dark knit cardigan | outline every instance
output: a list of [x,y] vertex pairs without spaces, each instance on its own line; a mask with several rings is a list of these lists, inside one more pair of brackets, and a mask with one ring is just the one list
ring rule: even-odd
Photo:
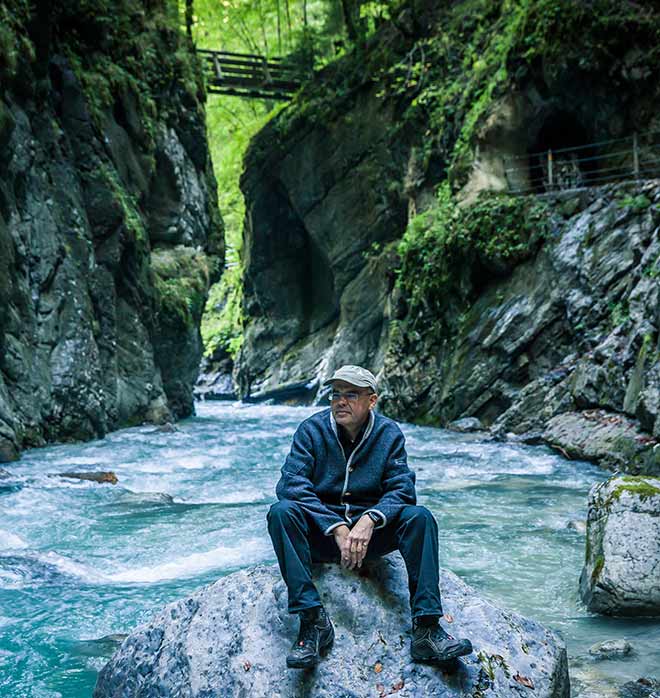
[[365,512],[374,511],[382,521],[375,528],[381,528],[396,516],[404,506],[416,503],[415,474],[408,468],[404,437],[396,422],[373,411],[369,413],[369,422],[361,440],[347,460],[338,437],[337,425],[329,408],[311,416],[303,421],[295,432],[291,449],[281,470],[281,477],[276,487],[276,494],[279,500],[292,500],[301,504],[322,532],[328,535],[338,526],[345,524],[352,526]]

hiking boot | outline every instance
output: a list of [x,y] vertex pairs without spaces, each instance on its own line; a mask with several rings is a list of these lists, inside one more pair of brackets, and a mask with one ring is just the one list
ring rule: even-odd
[[471,653],[473,649],[470,640],[466,639],[457,640],[447,633],[440,625],[437,618],[427,619],[414,618],[413,623],[413,633],[411,643],[411,656],[414,661],[423,662],[450,662],[457,658]]
[[286,663],[289,668],[313,668],[319,661],[321,653],[326,651],[332,646],[334,639],[334,628],[323,606],[305,610],[299,613],[300,621],[300,627],[297,639],[286,658]]

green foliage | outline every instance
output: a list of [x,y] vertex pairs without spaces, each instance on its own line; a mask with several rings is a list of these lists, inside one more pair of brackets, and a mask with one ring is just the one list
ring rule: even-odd
[[172,249],[159,248],[153,251],[151,257],[151,274],[156,295],[157,321],[166,324],[176,323],[186,328],[195,327],[200,320],[206,298],[209,281],[209,270],[208,259],[204,253],[189,247],[179,246]]
[[234,359],[242,346],[243,334],[241,267],[236,264],[226,269],[220,282],[213,286],[209,295],[203,317],[201,329],[204,345],[205,355],[210,356],[220,347],[224,349]]
[[616,203],[620,208],[629,208],[636,212],[642,212],[649,208],[652,202],[643,193],[635,196],[631,195],[627,195],[617,200]]
[[644,60],[649,66],[660,60],[660,24],[656,10],[637,3],[622,3],[617,0],[598,0],[588,3],[577,0],[504,0],[497,4],[487,0],[464,0],[439,7],[431,36],[419,39],[402,54],[380,54],[381,63],[372,75],[379,85],[379,95],[386,100],[394,100],[404,112],[396,127],[402,129],[412,122],[424,130],[426,155],[438,154],[445,160],[454,191],[465,183],[472,159],[471,153],[479,126],[487,119],[494,101],[542,69],[544,81],[551,83],[576,65],[586,73],[605,74],[611,69],[614,57],[625,55],[632,41],[649,55]]
[[609,307],[610,311],[610,318],[611,326],[615,328],[621,325],[629,319],[629,309],[627,300],[614,303],[610,303]]
[[[463,306],[473,291],[475,275],[494,276],[526,256],[528,233],[514,220],[522,204],[478,202],[473,209],[458,210],[450,196],[466,181],[479,128],[490,115],[494,102],[541,70],[550,81],[568,66],[579,66],[585,71],[608,71],[615,56],[623,56],[632,35],[652,54],[660,53],[660,25],[655,12],[635,3],[601,0],[591,2],[547,0],[470,0],[434,4],[433,26],[426,35],[411,39],[393,25],[404,6],[415,15],[417,3],[390,3],[377,0],[353,3],[370,37],[333,61],[332,40],[345,39],[337,4],[319,0],[308,1],[308,26],[296,37],[283,20],[283,4],[273,0],[228,0],[220,5],[210,0],[196,0],[195,39],[200,46],[245,51],[247,46],[269,54],[304,52],[304,38],[310,39],[316,51],[316,66],[325,65],[322,81],[308,83],[288,108],[283,109],[261,134],[253,124],[267,122],[267,107],[223,97],[213,98],[209,111],[211,140],[222,209],[226,219],[231,262],[240,262],[240,229],[243,218],[243,202],[236,183],[248,134],[256,133],[249,156],[259,162],[294,133],[311,124],[330,122],[350,112],[357,95],[372,88],[396,116],[385,139],[395,143],[399,133],[407,140],[413,130],[422,134],[421,169],[427,169],[430,161],[439,162],[449,180],[433,210],[412,221],[401,244],[402,264],[399,283],[417,312],[428,307]],[[544,227],[532,210],[524,211],[529,226]],[[291,9],[302,22],[301,3],[291,1]],[[230,304],[216,303],[209,307],[230,308]],[[435,246],[448,255],[445,264]]]
[[30,18],[30,5],[28,0],[8,0],[0,4],[0,83],[9,83],[17,76],[21,62],[29,64],[35,57],[34,47],[29,38],[27,28]]
[[507,273],[531,253],[531,241],[547,234],[547,209],[543,203],[505,195],[483,194],[472,206],[460,207],[451,195],[449,184],[445,182],[439,189],[435,206],[411,220],[398,248],[401,261],[398,271],[398,284],[408,302],[409,314],[414,324],[416,318],[433,317],[446,325],[461,315],[460,311],[473,296],[476,288],[489,280]]

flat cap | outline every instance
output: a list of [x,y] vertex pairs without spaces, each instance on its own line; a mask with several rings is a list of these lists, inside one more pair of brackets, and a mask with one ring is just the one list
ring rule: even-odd
[[370,387],[375,393],[377,389],[376,377],[368,370],[362,367],[354,365],[345,365],[337,369],[332,376],[323,383],[324,386],[330,384],[336,380],[341,380],[359,387]]

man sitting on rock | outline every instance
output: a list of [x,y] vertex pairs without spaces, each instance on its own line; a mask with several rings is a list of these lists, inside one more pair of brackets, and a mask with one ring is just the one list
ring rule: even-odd
[[361,568],[363,560],[380,556],[398,549],[404,559],[408,573],[413,626],[411,653],[415,661],[445,662],[470,653],[473,647],[468,639],[455,640],[442,629],[438,621],[443,614],[439,588],[438,536],[436,521],[429,510],[416,504],[415,474],[408,468],[404,437],[396,422],[373,411],[378,400],[376,380],[371,372],[359,366],[346,365],[337,370],[324,385],[331,384],[331,408],[314,414],[299,425],[276,488],[278,500],[268,512],[268,527],[282,575],[288,587],[288,611],[300,616],[300,631],[286,660],[290,668],[309,668],[318,664],[320,653],[333,645],[334,629],[312,580],[311,567],[313,562],[339,562],[348,569]]

